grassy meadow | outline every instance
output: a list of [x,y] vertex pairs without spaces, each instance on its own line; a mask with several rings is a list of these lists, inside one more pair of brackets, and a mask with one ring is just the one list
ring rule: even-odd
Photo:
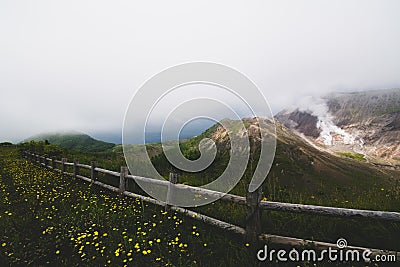
[[0,266],[41,266],[45,265],[54,266],[223,266],[228,263],[244,265],[252,259],[248,252],[249,248],[241,239],[225,235],[218,230],[173,212],[166,212],[161,208],[130,198],[117,196],[116,194],[52,172],[23,159],[16,148],[0,148],[0,207],[1,212],[0,217]]
[[[45,153],[58,158],[67,157],[71,163],[73,158],[79,158],[81,163],[90,164],[90,160],[97,160],[100,167],[118,171],[124,160],[122,153],[82,152],[73,151],[41,143],[31,143],[16,147],[0,147],[0,187],[1,201],[0,227],[1,235],[0,260],[1,266],[15,265],[86,266],[252,266],[256,264],[254,251],[255,245],[244,242],[242,238],[172,212],[166,212],[160,207],[126,197],[120,197],[116,194],[35,165],[22,157],[22,150],[31,149],[41,154]],[[377,210],[400,211],[399,182],[395,179],[379,179],[373,174],[368,179],[358,164],[365,164],[356,160],[348,170],[359,182],[348,181],[346,185],[341,179],[336,183],[312,173],[318,181],[314,183],[287,184],[281,177],[296,177],[306,163],[300,162],[294,163],[283,153],[278,153],[272,170],[263,186],[263,200]],[[263,233],[274,234],[335,243],[341,237],[346,238],[349,245],[396,250],[400,248],[400,223],[384,222],[362,219],[346,219],[268,211],[264,211],[262,218]],[[193,210],[241,226],[245,226],[245,207],[220,201]],[[235,194],[244,195],[247,181],[252,177],[247,171],[245,176],[233,190]],[[198,177],[181,174],[180,183],[198,184]],[[99,180],[118,186],[117,179],[100,175]],[[324,266],[330,263],[299,262],[299,266]],[[144,193],[133,183],[128,183],[128,191]],[[171,167],[160,165],[166,176]],[[157,149],[157,145],[150,145],[150,149]],[[203,173],[207,181],[209,173]],[[154,162],[160,161],[159,156]],[[83,175],[90,176],[82,171]]]

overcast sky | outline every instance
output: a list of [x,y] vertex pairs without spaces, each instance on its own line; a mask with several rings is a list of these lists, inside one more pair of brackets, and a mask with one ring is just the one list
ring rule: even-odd
[[133,94],[141,84],[153,75],[170,66],[192,61],[210,61],[228,65],[244,73],[260,87],[270,103],[274,113],[296,101],[300,97],[334,91],[375,89],[400,87],[400,1],[365,1],[281,1],[139,1],[34,1],[1,0],[0,5],[0,141],[7,140],[15,142],[37,133],[64,129],[72,129],[100,136],[106,133],[120,133],[125,111]]

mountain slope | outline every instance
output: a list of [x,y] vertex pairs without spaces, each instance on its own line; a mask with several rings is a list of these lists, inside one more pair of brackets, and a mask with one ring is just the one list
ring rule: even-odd
[[43,141],[47,140],[49,143],[57,145],[61,147],[78,151],[89,152],[102,152],[107,150],[111,150],[115,145],[115,144],[105,142],[97,140],[85,134],[77,132],[64,132],[62,133],[47,133],[36,135],[26,139],[25,141]]
[[[342,157],[326,152],[295,133],[280,123],[276,121],[276,130],[277,142],[276,153],[273,165],[263,186],[263,192],[276,200],[283,200],[287,201],[289,196],[295,202],[303,201],[302,196],[306,195],[319,196],[321,200],[319,204],[332,205],[332,201],[339,201],[334,204],[339,206],[341,202],[364,198],[373,193],[380,193],[381,188],[390,188],[390,192],[398,197],[400,189],[395,186],[399,176],[399,171],[378,168],[366,162]],[[213,164],[205,170],[197,174],[181,173],[180,181],[198,186],[209,182],[216,178],[224,171],[229,160],[230,138],[223,127],[216,124],[201,135],[181,142],[180,146],[183,154],[188,158],[193,160],[201,156],[197,146],[203,138],[210,138],[215,142],[218,150]],[[260,143],[257,122],[255,118],[243,119],[252,141],[251,155],[249,164],[243,178],[233,190],[234,194],[244,195],[246,189],[258,160],[257,159]],[[168,162],[164,155],[161,154],[153,158],[153,162],[159,172],[166,175],[172,170],[178,172]],[[368,206],[368,208],[378,208],[378,206]]]
[[276,115],[276,119],[282,123],[287,127],[306,136],[311,141],[322,149],[326,149],[332,152],[360,154],[364,155],[366,159],[372,162],[379,163],[399,165],[400,161],[400,89],[390,89],[386,90],[379,90],[350,93],[337,93],[328,95],[320,99],[309,99],[297,107],[284,110]]

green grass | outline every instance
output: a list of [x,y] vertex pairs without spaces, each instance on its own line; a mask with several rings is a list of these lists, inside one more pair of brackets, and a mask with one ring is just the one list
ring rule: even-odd
[[[367,163],[320,155],[320,159],[329,169],[316,168],[317,159],[302,153],[298,146],[285,144],[279,142],[273,168],[263,186],[263,197],[268,200],[339,207],[394,211],[400,211],[400,184],[395,172],[383,171],[369,168]],[[59,197],[56,202],[73,204],[75,200],[92,199],[93,203],[105,203],[99,207],[91,205],[88,210],[66,209],[65,215],[60,215],[61,208],[53,216],[58,221],[70,222],[79,229],[72,237],[77,238],[80,233],[88,232],[93,234],[93,230],[85,223],[97,215],[102,231],[111,234],[113,228],[124,229],[107,241],[107,254],[101,255],[89,249],[83,258],[75,244],[67,232],[59,232],[55,234],[62,241],[53,238],[44,252],[36,251],[37,262],[45,264],[42,254],[54,264],[75,265],[94,263],[100,265],[110,260],[112,265],[123,265],[123,258],[115,257],[115,251],[124,239],[123,231],[135,235],[138,228],[127,228],[126,225],[150,223],[153,215],[160,216],[162,210],[156,207],[124,198],[118,198],[113,194],[74,180],[56,175],[21,159],[13,148],[3,148],[0,168],[3,172],[2,183],[21,180],[26,182],[25,187],[37,182],[30,177],[43,177],[38,186],[49,192],[46,196],[49,202],[53,203],[53,188],[61,187],[59,191],[64,192],[65,198]],[[394,250],[399,249],[400,223],[379,222],[374,220],[333,218],[281,212],[263,212],[262,223],[263,232],[267,233],[321,241],[333,242],[342,237],[346,238],[351,245]],[[183,221],[178,225],[179,230],[175,231],[176,220],[171,220],[170,224],[159,225],[151,231],[157,236],[176,237],[178,232],[182,236],[194,238],[186,242],[188,249],[187,254],[176,254],[176,248],[171,249],[171,253],[157,252],[153,249],[149,255],[160,257],[163,265],[238,266],[248,265],[255,259],[241,239],[209,226],[175,214],[169,214]],[[245,226],[245,207],[218,201],[207,206],[196,208],[195,210],[218,219],[236,224],[241,226]],[[55,152],[57,157],[80,158],[80,162],[87,164],[92,160],[97,160],[100,167],[118,171],[120,166],[125,165],[123,156],[118,153],[86,153],[64,150]],[[221,153],[216,167],[200,175],[190,175],[182,173],[179,183],[203,184],[214,178],[210,175],[225,168],[226,154]],[[247,170],[243,178],[233,190],[233,194],[244,195],[251,176],[251,170]],[[139,253],[132,261],[138,265],[160,265],[155,259]],[[23,210],[16,221],[23,220],[25,214],[30,214],[18,205],[18,201],[4,207],[15,214]],[[64,244],[68,253],[62,257],[54,254],[56,242]],[[11,234],[6,235],[16,249],[27,241],[13,241],[25,239]],[[165,164],[157,167],[167,175],[170,167],[160,157],[155,161]],[[99,179],[109,184],[118,185],[117,179],[111,177],[103,176]],[[136,184],[130,183],[128,187],[129,191],[144,194]],[[115,205],[132,208],[123,208],[110,215],[106,212]],[[160,244],[159,250],[168,251],[170,245],[165,241]],[[127,255],[133,244],[128,244],[119,255]],[[20,203],[36,203],[38,189],[32,195],[31,201]],[[193,236],[193,224],[198,228],[200,238]],[[219,259],[215,260],[203,256],[210,253]],[[182,144],[191,148],[197,144],[191,139],[191,144]],[[2,229],[12,228],[14,223],[7,223]],[[36,231],[40,233],[49,226],[43,225]],[[59,229],[67,229],[72,225],[58,225]],[[6,168],[10,162],[16,164],[13,169]],[[5,263],[22,263],[11,256],[13,260]],[[41,239],[33,239],[32,243],[41,243]],[[28,172],[23,178],[18,178],[22,172]],[[48,154],[52,154],[51,149],[45,146]],[[90,259],[89,255],[95,255],[97,259]],[[13,192],[9,186],[5,192]],[[16,201],[20,194],[15,192]],[[17,259],[28,258],[18,255]],[[35,250],[28,246],[27,251]],[[21,150],[29,148],[26,144]],[[11,250],[6,253],[17,253]],[[150,149],[156,149],[153,144]]]
[[[70,178],[61,176],[18,157],[16,149],[0,148],[0,230],[0,265],[61,266],[102,266],[106,265],[117,266],[205,266],[244,265],[252,261],[249,250],[241,239],[226,235],[218,230],[173,212],[165,212],[160,207],[147,204],[135,199],[126,198]],[[203,255],[215,255],[211,257]]]
[[[263,197],[269,200],[283,202],[363,209],[391,211],[400,211],[400,183],[397,172],[376,169],[361,161],[353,161],[315,152],[311,155],[304,154],[297,144],[292,145],[278,142],[276,155],[273,166],[266,180],[262,186]],[[400,223],[379,223],[375,221],[342,219],[276,212],[264,212],[263,232],[267,233],[332,242],[343,236],[353,240],[353,245],[390,249],[398,249],[398,239],[393,237],[400,234]],[[245,209],[222,201],[218,201],[213,204],[197,208],[197,210],[207,215],[239,225],[244,226],[245,214]],[[221,173],[225,168],[230,156],[225,153],[218,152],[216,163],[206,170],[197,174],[180,173],[179,182],[198,186],[209,182]],[[96,159],[101,167],[113,170],[119,171],[119,166],[125,165],[123,156],[119,154],[80,153],[70,156],[68,151],[64,151],[63,156],[70,158],[79,157],[82,163],[88,164],[91,160]],[[244,196],[252,174],[250,167],[243,177],[230,193]],[[161,155],[154,159],[155,166],[161,174],[168,178],[168,172],[174,170]],[[197,144],[202,136],[186,141],[180,146],[184,153]],[[118,186],[117,179],[110,177],[101,177],[101,181]],[[136,184],[130,183],[128,190],[142,194],[144,193]],[[315,167],[322,162],[325,168]]]
[[339,155],[343,156],[357,160],[362,161],[366,161],[366,160],[363,154],[358,153],[342,152],[335,152]]

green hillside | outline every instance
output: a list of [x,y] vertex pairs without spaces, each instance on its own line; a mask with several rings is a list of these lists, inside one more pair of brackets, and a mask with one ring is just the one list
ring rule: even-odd
[[67,132],[63,133],[47,133],[34,136],[26,139],[25,141],[43,141],[47,140],[50,144],[57,145],[64,148],[78,151],[87,152],[102,152],[110,150],[115,146],[115,144],[97,140],[86,134],[81,133],[77,132]]
[[[241,239],[226,232],[222,232],[218,229],[172,211],[165,211],[160,207],[127,197],[120,197],[115,193],[84,183],[80,180],[58,174],[34,164],[22,158],[16,147],[0,147],[0,211],[0,266],[213,266],[256,265],[248,247]],[[212,254],[219,255],[218,257],[204,256]]]
[[[312,200],[319,200],[319,204],[341,206],[345,201],[354,207],[376,209],[383,208],[380,203],[371,203],[367,206],[356,205],[357,198],[364,198],[372,192],[372,188],[392,188],[394,195],[399,196],[394,184],[398,183],[398,171],[389,170],[376,167],[356,157],[352,158],[347,155],[335,155],[320,150],[306,142],[303,138],[295,134],[280,123],[276,122],[277,138],[277,144],[274,162],[264,186],[265,195],[273,196],[275,200],[288,201],[287,197],[291,197],[290,202],[301,202],[304,196],[309,196],[302,201],[309,202],[309,197],[313,196]],[[218,152],[212,165],[202,172],[196,173],[181,173],[181,180],[197,186],[210,182],[224,172],[229,160],[229,137],[222,132],[217,132],[218,125],[215,125],[202,134],[196,137],[184,141],[179,144],[183,154],[192,161],[200,156],[198,145],[203,138],[210,138],[216,141]],[[260,143],[256,141],[251,141],[252,149],[252,156],[244,176],[240,183],[233,190],[234,194],[244,195],[246,187],[258,162]],[[166,175],[169,171],[175,169],[169,163],[164,154],[160,154],[152,159],[158,171]],[[245,126],[254,125],[253,119],[244,119]],[[348,192],[351,187],[358,193],[349,196]],[[397,203],[384,208],[395,209]]]

